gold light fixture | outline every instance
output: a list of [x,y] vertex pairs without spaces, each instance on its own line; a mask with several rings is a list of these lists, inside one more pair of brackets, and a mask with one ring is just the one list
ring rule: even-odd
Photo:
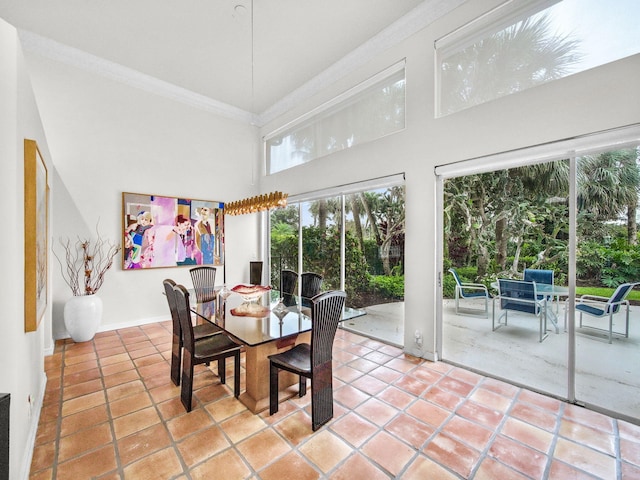
[[277,191],[261,195],[232,202],[226,203],[224,209],[226,214],[233,215],[239,215],[259,212],[273,208],[281,208],[286,206],[288,194],[278,191]]

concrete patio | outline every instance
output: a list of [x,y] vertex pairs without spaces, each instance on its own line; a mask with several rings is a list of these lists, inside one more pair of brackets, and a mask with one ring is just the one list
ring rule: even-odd
[[[549,335],[541,344],[538,340],[538,320],[531,316],[509,314],[509,325],[492,332],[491,305],[488,319],[481,314],[456,314],[454,301],[446,299],[443,305],[443,360],[542,392],[563,398],[567,396],[568,335],[563,327],[564,304],[559,309],[559,334],[550,327]],[[635,423],[640,423],[640,306],[631,306],[629,338],[614,336],[613,343],[609,344],[605,334],[587,329],[577,329],[576,342],[576,398],[580,402],[598,409],[604,409]],[[401,346],[404,340],[404,304],[399,302],[368,307],[367,315],[351,321],[343,328]],[[614,319],[614,331],[623,329],[624,313],[619,313]],[[471,302],[465,302],[465,306],[474,306]],[[596,319],[589,319],[592,325]]]

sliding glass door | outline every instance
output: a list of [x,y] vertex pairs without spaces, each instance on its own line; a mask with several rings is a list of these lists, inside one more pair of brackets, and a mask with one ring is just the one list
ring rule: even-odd
[[[640,417],[640,329],[635,328],[640,320],[640,285],[629,285],[640,281],[640,251],[637,227],[640,184],[639,148],[637,143],[616,141],[607,149],[605,136],[602,146],[586,148],[570,158],[537,163],[532,152],[523,150],[524,161],[511,154],[512,168],[496,169],[471,175],[452,175],[441,179],[442,205],[442,308],[440,353],[443,359],[510,382],[635,421]],[[522,303],[513,309],[513,298],[506,299],[506,280],[525,281],[526,270],[552,270],[554,285],[545,290],[536,279],[537,298],[545,304],[538,310]],[[484,296],[472,296],[473,288],[464,289],[464,282],[486,286],[493,297],[487,315],[483,309]],[[450,269],[454,269],[463,285],[459,288]],[[526,293],[518,293],[518,299],[528,298]],[[558,145],[559,158],[565,145]]]
[[550,162],[447,179],[443,183],[444,205],[444,253],[443,260],[444,284],[442,357],[446,360],[484,372],[517,384],[525,384],[535,389],[563,397],[567,391],[567,337],[564,333],[564,296],[542,295],[532,296],[536,301],[520,304],[516,310],[501,307],[501,303],[490,300],[488,312],[483,311],[486,300],[477,286],[459,290],[456,310],[456,281],[450,269],[455,271],[461,282],[486,286],[493,297],[497,296],[501,279],[523,280],[524,270],[549,271],[550,285],[567,286],[569,221],[568,182],[569,163],[566,159]]
[[347,293],[346,306],[364,311],[365,315],[346,322],[341,327],[402,347],[404,341],[404,185],[391,185],[386,187],[359,190],[354,187],[351,192],[306,199],[298,202],[294,199],[286,209],[271,212],[271,271],[272,285],[278,288],[282,269],[290,269],[299,273],[308,272],[322,276],[321,290],[344,289]]
[[341,275],[342,255],[341,241],[342,235],[342,196],[334,196],[300,203],[302,240],[302,272],[314,273],[322,277],[321,290],[327,290],[342,289]]
[[[638,168],[638,148],[612,149],[595,154],[577,157],[577,289],[578,297],[575,321],[576,362],[575,373],[576,399],[583,403],[605,409],[612,409],[624,416],[640,419],[640,285],[617,298],[612,299],[616,292],[624,292],[625,284],[640,282],[640,247],[638,243],[638,190],[640,186],[640,172]],[[608,332],[611,321],[612,336]]]

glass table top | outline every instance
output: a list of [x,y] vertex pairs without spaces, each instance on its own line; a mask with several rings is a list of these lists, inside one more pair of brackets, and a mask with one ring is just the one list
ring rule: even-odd
[[[257,298],[255,302],[246,302],[239,294],[231,293],[227,296],[218,294],[215,300],[201,303],[194,302],[196,295],[192,295],[192,311],[199,317],[217,325],[239,341],[250,347],[300,334],[311,330],[310,308],[305,305],[311,305],[308,299],[297,297],[292,297],[291,305],[287,306],[279,302],[280,298],[278,290],[270,290]],[[347,320],[367,314],[364,310],[345,307],[341,321]]]

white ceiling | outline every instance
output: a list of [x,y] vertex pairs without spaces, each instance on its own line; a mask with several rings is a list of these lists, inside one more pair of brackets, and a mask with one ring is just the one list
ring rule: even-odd
[[365,57],[405,38],[459,4],[461,0],[104,0],[0,0],[0,17],[18,28],[25,49],[122,79],[126,76],[131,82],[173,91],[173,95],[191,96],[191,101],[209,103],[212,108],[226,109],[241,116],[250,112],[273,118],[306,89],[318,88],[318,83],[328,83],[345,74],[346,66],[356,64],[355,57]]

